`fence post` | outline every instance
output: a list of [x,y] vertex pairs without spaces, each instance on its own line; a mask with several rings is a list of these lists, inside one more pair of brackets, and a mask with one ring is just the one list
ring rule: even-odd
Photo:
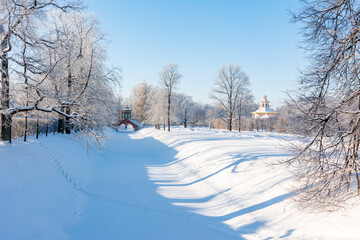
[[28,116],[26,111],[25,119],[25,123],[24,138],[24,142],[28,141],[27,140],[27,135],[28,121]]
[[46,134],[46,138],[48,135],[48,131],[49,123],[49,119],[47,118],[46,129],[46,133],[45,131]]
[[37,117],[36,126],[36,139],[38,139],[39,133],[39,117]]

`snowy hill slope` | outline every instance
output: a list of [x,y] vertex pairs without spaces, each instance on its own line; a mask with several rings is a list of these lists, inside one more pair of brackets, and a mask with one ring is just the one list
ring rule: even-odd
[[168,163],[174,159],[175,151],[152,138],[129,139],[129,132],[117,132],[110,130],[106,132],[108,138],[103,149],[98,153],[93,149],[87,149],[83,143],[74,141],[73,136],[58,135],[29,142],[14,141],[14,145],[0,144],[0,239],[130,239],[204,239],[237,239],[237,234],[223,224],[203,216],[187,212],[181,207],[171,205],[170,201],[156,193],[156,187],[148,178],[146,171],[147,165]]
[[281,166],[274,166],[270,164],[291,156],[284,148],[292,136],[272,133],[262,133],[246,132],[242,133],[217,130],[195,129],[184,129],[174,128],[171,133],[146,129],[141,132],[147,136],[151,136],[177,151],[176,160],[168,164],[148,167],[149,176],[158,186],[157,192],[167,198],[172,199],[173,204],[185,207],[189,211],[213,218],[224,223],[237,232],[242,238],[255,239],[360,239],[360,231],[357,226],[360,219],[360,206],[356,203],[348,208],[334,213],[316,213],[299,209],[292,201],[290,192],[297,185],[291,179],[291,174]]
[[73,136],[60,135],[45,137],[25,143],[16,140],[12,145],[0,143],[0,239],[203,239],[360,239],[357,223],[360,219],[360,208],[355,206],[351,211],[318,214],[301,211],[290,202],[289,186],[294,184],[289,173],[279,167],[269,167],[268,164],[282,158],[289,157],[289,153],[278,147],[285,143],[282,137],[290,137],[278,134],[240,133],[200,129],[189,129],[173,128],[171,133],[148,128],[144,128],[135,133],[130,131],[118,132],[107,130],[104,148],[99,152],[92,146],[87,147],[82,141],[75,141]]

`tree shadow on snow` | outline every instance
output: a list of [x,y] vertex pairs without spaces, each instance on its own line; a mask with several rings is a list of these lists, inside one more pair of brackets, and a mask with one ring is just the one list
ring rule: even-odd
[[[278,153],[262,154],[254,153],[252,154],[238,154],[231,156],[230,154],[230,158],[235,160],[233,162],[221,168],[210,174],[187,183],[177,183],[180,179],[171,180],[158,178],[155,180],[159,187],[165,186],[168,187],[184,187],[205,181],[210,178],[213,177],[227,169],[231,169],[231,173],[240,173],[247,170],[246,169],[238,170],[241,164],[247,162],[253,162],[250,165],[262,158],[285,157],[290,155],[286,153]],[[208,217],[216,219],[219,222],[225,222],[231,219],[258,211],[269,207],[279,203],[287,199],[293,195],[293,192],[289,192],[272,198],[267,200],[230,213],[220,217]],[[204,203],[205,205],[216,197],[226,193],[230,190],[230,188],[202,198],[180,199],[175,197],[171,199],[179,203]],[[267,222],[265,219],[260,221],[256,221],[247,225],[243,226],[236,230],[240,237],[242,234],[255,234],[257,231],[265,226]],[[201,152],[196,152],[186,157],[161,165],[157,165],[153,167],[165,167],[174,165],[190,158],[194,157]],[[289,179],[290,178],[283,178],[266,189],[270,189]],[[171,148],[185,144],[194,141],[183,141],[174,144],[170,144]],[[288,230],[281,238],[289,237],[292,234],[293,230]],[[221,140],[221,138],[216,138],[210,139],[196,140],[195,141],[204,141]],[[225,140],[230,140],[227,138],[222,138]],[[172,188],[171,191],[177,191]],[[256,194],[262,194],[261,191]]]
[[[96,166],[94,173],[84,186],[86,190],[83,194],[83,209],[78,209],[72,218],[75,223],[69,224],[63,232],[71,239],[120,239],[124,240],[129,239],[180,239],[241,239],[238,233],[216,219],[213,219],[187,211],[182,207],[173,205],[172,200],[161,196],[157,192],[158,185],[149,179],[146,168],[147,166],[165,164],[175,160],[176,151],[153,138],[131,139],[128,134],[120,133],[109,133],[110,140],[107,140],[104,145],[105,150],[92,160]],[[208,202],[213,196],[203,200]]]
[[223,221],[226,221],[239,216],[254,212],[268,207],[283,201],[293,195],[291,194],[293,193],[286,193],[273,198],[263,202],[256,204],[253,205],[234,212],[221,217],[219,218]]

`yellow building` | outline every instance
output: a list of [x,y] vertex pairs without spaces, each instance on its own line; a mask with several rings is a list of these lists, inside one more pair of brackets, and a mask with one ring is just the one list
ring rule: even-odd
[[271,102],[267,100],[267,96],[265,95],[264,95],[262,100],[259,103],[259,109],[252,113],[253,118],[262,118],[260,119],[272,117],[276,115],[277,113],[273,110],[270,107],[269,102]]

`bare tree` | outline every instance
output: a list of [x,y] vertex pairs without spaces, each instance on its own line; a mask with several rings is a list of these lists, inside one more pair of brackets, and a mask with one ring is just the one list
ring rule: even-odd
[[209,128],[210,131],[213,127],[213,123],[217,116],[217,114],[219,111],[220,110],[215,107],[217,106],[211,106],[207,108],[205,113],[206,115],[206,122]]
[[193,106],[193,102],[191,97],[184,94],[180,94],[178,97],[179,106],[180,110],[179,112],[182,112],[182,118],[180,118],[183,122],[184,129],[185,128],[187,128],[189,117],[189,107],[190,109],[192,104]]
[[145,124],[148,120],[147,111],[148,113],[149,105],[149,96],[151,88],[150,86],[145,79],[141,82],[141,83],[134,87],[132,91],[132,95],[130,97],[131,104],[132,108],[132,112],[134,116],[141,124]]
[[173,93],[173,97],[172,106],[173,104],[172,110],[173,118],[172,120],[176,122],[174,123],[181,125],[182,123],[185,128],[186,128],[188,123],[190,119],[190,113],[194,105],[194,103],[191,97],[183,93],[175,93],[174,95]]
[[302,75],[300,82],[300,90],[294,102],[302,116],[304,126],[309,129],[309,140],[305,145],[296,146],[296,156],[288,162],[298,167],[298,176],[304,185],[298,195],[304,202],[325,205],[335,205],[340,204],[346,199],[360,195],[360,157],[359,153],[360,139],[360,87],[359,68],[360,26],[359,15],[360,3],[356,0],[313,0],[311,1],[303,1],[302,11],[294,14],[294,19],[304,24],[304,35],[307,45],[303,46],[308,50],[311,63],[310,67]]
[[241,96],[245,93],[248,86],[249,82],[247,75],[243,72],[239,66],[230,64],[221,68],[215,81],[215,86],[210,94],[210,98],[214,99],[221,107],[221,109],[224,114],[221,118],[228,126],[228,130],[231,131],[232,129],[233,122],[237,112],[239,104],[242,102]]
[[[103,39],[103,35],[99,29],[98,21],[94,17],[83,12],[74,12],[64,13],[56,10],[51,12],[51,31],[52,41],[56,43],[56,47],[49,58],[56,59],[64,59],[57,67],[58,76],[52,79],[52,83],[55,89],[58,94],[57,99],[59,104],[63,106],[62,109],[67,114],[64,118],[60,115],[58,131],[62,132],[64,129],[67,134],[70,134],[71,122],[70,113],[78,107],[92,80],[98,62],[103,50],[98,43]],[[101,82],[101,79],[96,80]]]
[[251,93],[249,89],[247,87],[249,86],[249,82],[245,80],[241,86],[238,91],[239,91],[237,102],[237,108],[238,126],[238,130],[240,133],[242,126],[242,117],[245,115],[249,115],[251,111],[256,109],[254,101],[254,97]]
[[171,100],[173,92],[174,89],[179,82],[180,78],[182,77],[179,72],[178,70],[178,66],[176,64],[170,63],[168,64],[167,64],[159,74],[160,76],[160,82],[161,86],[165,89],[167,97],[167,119],[168,131],[170,131],[170,124],[171,124],[170,120],[171,104]]
[[153,124],[159,129],[160,129],[160,124],[163,123],[166,118],[166,104],[163,103],[166,102],[166,93],[164,89],[152,85],[148,101],[150,106],[149,107],[146,113],[148,117],[149,122]]
[[[19,43],[23,43],[27,44],[29,48],[40,44],[46,46],[50,43],[48,42],[37,34],[40,30],[35,24],[40,22],[44,13],[50,9],[57,8],[66,11],[78,7],[79,3],[69,3],[61,4],[56,1],[50,0],[39,1],[33,0],[14,1],[8,0],[2,0],[0,3],[0,44],[1,64],[0,68],[1,72],[1,140],[11,142],[11,127],[13,114],[19,111],[27,111],[36,108],[37,104],[30,107],[16,107],[11,106],[10,93],[10,76],[9,65],[14,64],[25,68],[22,61],[18,61],[14,56],[19,49]],[[37,74],[45,75],[52,69],[42,69],[32,68],[29,66],[27,71]],[[39,68],[38,59],[33,59],[37,66]],[[38,101],[42,100],[40,95]]]
[[[110,109],[115,109],[115,98],[112,88],[120,79],[117,68],[108,70],[104,65],[106,59],[104,47],[100,42],[103,36],[95,18],[83,12],[66,11],[72,9],[77,9],[80,5],[76,3],[67,3],[60,5],[55,1],[14,1],[2,0],[0,4],[1,72],[2,76],[1,89],[1,140],[11,142],[11,134],[12,116],[18,113],[28,113],[32,111],[38,115],[47,118],[49,114],[55,113],[65,119],[67,124],[61,126],[70,134],[70,121],[74,128],[80,129],[85,135],[89,133],[97,140],[101,140],[96,131],[101,124],[108,123],[112,117]],[[15,94],[10,92],[10,74],[13,84],[18,83],[24,86],[22,95]],[[20,95],[24,99],[19,99]]]

